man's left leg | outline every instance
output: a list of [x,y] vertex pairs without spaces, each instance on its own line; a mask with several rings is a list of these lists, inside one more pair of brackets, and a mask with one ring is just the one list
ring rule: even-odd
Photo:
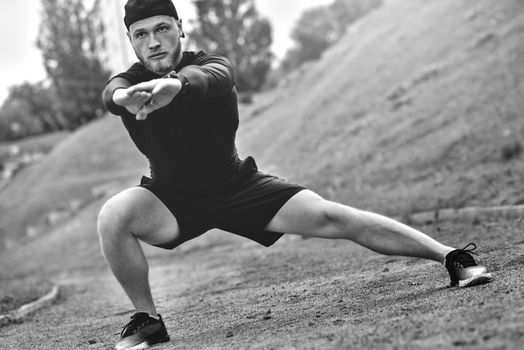
[[492,278],[485,267],[477,265],[467,251],[444,245],[423,233],[397,221],[375,213],[360,210],[324,199],[312,191],[304,190],[292,197],[279,211],[266,227],[267,231],[282,232],[314,237],[351,240],[365,247],[381,254],[417,257],[444,263],[450,273],[452,285],[467,286],[487,282]]

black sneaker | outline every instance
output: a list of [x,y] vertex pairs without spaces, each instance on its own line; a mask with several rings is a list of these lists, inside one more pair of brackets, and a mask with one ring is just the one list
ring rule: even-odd
[[450,276],[451,280],[450,286],[467,287],[490,282],[493,278],[485,266],[478,265],[471,255],[476,248],[475,243],[470,243],[462,249],[455,250],[447,254],[445,258],[445,266]]
[[122,329],[121,336],[121,340],[116,343],[115,348],[117,350],[132,350],[145,349],[154,344],[169,341],[170,339],[163,321],[160,315],[158,315],[159,319],[155,319],[148,314],[143,312],[138,312],[131,316],[131,321]]

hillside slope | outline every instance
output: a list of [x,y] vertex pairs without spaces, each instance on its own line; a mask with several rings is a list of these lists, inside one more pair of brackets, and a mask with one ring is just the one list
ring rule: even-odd
[[[520,189],[524,174],[519,148],[524,132],[524,2],[520,0],[476,0],[452,1],[388,0],[384,6],[354,25],[344,39],[324,55],[320,61],[307,65],[282,82],[281,86],[257,97],[255,106],[243,116],[238,136],[240,156],[255,155],[260,168],[306,185],[329,198],[391,214],[399,214],[438,207],[522,203],[524,199]],[[24,240],[26,226],[43,221],[47,212],[68,205],[71,200],[90,196],[94,186],[106,184],[123,188],[137,182],[147,166],[132,145],[118,118],[110,117],[96,122],[75,133],[41,163],[26,169],[0,195],[0,237],[25,242],[24,248],[0,256],[0,265],[12,268],[11,272],[37,270],[43,266],[56,270],[100,264],[96,234],[96,214],[105,198],[99,198],[84,207],[78,214],[46,235]]]
[[119,119],[113,116],[92,123],[79,130],[58,145],[42,161],[22,170],[7,187],[0,192],[0,231],[1,241],[16,240],[26,235],[27,227],[45,226],[48,214],[54,211],[68,210],[72,203],[88,201],[95,187],[104,185],[105,183],[122,182],[123,186],[130,181],[136,183],[138,176],[146,169],[146,164],[134,147]]
[[248,120],[240,136],[241,150],[246,154],[255,154],[263,168],[276,169],[291,179],[304,183],[328,197],[393,214],[450,206],[511,204],[524,202],[520,189],[524,174],[520,153],[524,129],[524,2],[518,0],[482,1],[472,0],[462,1],[444,0],[425,2],[414,0],[392,0],[350,29],[346,37],[317,63],[305,67],[290,81],[284,81],[281,88],[259,98],[266,108]]

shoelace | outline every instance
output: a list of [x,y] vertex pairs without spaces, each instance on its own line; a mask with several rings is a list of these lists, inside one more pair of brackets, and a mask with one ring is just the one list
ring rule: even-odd
[[[465,252],[473,254],[478,255],[477,253],[473,252],[477,247],[475,243],[469,243],[469,244],[464,247],[465,248],[459,249]],[[466,249],[470,246],[472,246],[472,248],[468,249]]]
[[132,330],[132,334],[136,333],[139,329],[143,327],[148,323],[149,323],[149,315],[145,313],[135,313],[135,314],[131,316],[131,321],[123,327],[122,332],[121,330],[120,336],[122,337],[129,331],[127,330]]
[[453,257],[453,261],[456,263],[460,264],[464,268],[470,267],[473,266],[477,266],[476,262],[470,254],[479,255],[475,252],[473,252],[477,247],[474,243],[470,243],[461,249],[458,249]]

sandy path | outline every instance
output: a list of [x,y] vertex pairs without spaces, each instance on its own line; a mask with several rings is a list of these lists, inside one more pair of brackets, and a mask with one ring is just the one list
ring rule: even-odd
[[[489,265],[497,277],[494,283],[467,289],[447,288],[447,276],[439,264],[416,259],[380,256],[348,242],[313,240],[286,240],[268,249],[239,240],[230,245],[181,253],[161,254],[151,260],[151,277],[155,296],[172,337],[171,342],[154,349],[283,349],[404,348],[428,349],[433,348],[518,349],[524,340],[524,291],[522,273],[524,262],[524,242],[521,222],[487,223],[473,227],[447,224],[434,233],[441,239],[456,244],[472,241],[481,242],[481,260]],[[124,294],[108,271],[62,278],[63,295],[57,304],[39,312],[24,323],[0,329],[0,349],[110,349],[131,312]]]

